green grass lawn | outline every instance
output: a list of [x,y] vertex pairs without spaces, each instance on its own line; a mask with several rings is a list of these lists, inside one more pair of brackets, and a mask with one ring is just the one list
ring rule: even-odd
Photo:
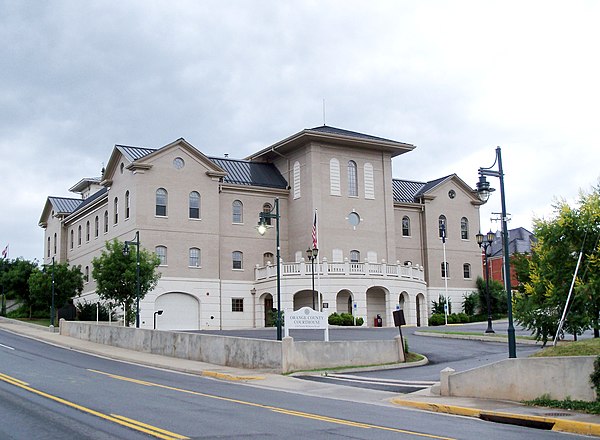
[[[48,318],[40,318],[42,319],[36,318],[31,318],[33,319],[25,318],[16,318],[17,320],[34,324],[47,327],[50,326],[50,319]],[[59,325],[58,324],[56,320],[55,321],[55,326]]]
[[593,338],[591,339],[586,339],[574,342],[575,341],[560,341],[555,348],[550,345],[533,355],[533,357],[545,357],[568,356],[595,356],[600,355],[600,339]]

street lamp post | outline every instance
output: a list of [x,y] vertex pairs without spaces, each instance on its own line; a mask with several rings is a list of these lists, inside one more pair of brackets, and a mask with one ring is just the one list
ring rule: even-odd
[[488,326],[485,333],[495,333],[492,327],[491,302],[490,298],[489,279],[488,253],[487,251],[493,242],[495,238],[495,234],[491,230],[485,235],[486,240],[484,243],[484,235],[480,232],[476,234],[476,238],[478,245],[482,248],[484,252],[485,266],[485,270],[486,290],[488,321]]
[[136,328],[140,328],[140,248],[139,231],[136,231],[135,236],[135,240],[125,241],[123,250],[123,254],[126,256],[129,255],[129,245],[135,245],[137,249],[136,254]]
[[277,303],[277,318],[276,322],[277,334],[277,340],[282,340],[281,306],[280,256],[280,223],[279,202],[279,198],[275,198],[274,203],[274,207],[268,212],[259,212],[259,220],[257,228],[260,235],[264,235],[267,229],[267,219],[275,219],[276,223],[276,249],[277,271],[277,285],[276,289]]
[[154,312],[153,321],[153,329],[156,329],[156,320],[157,315],[162,315],[163,311],[164,310],[158,310]]
[[[516,347],[515,330],[513,322],[512,305],[511,278],[508,242],[509,243],[504,184],[504,177],[501,154],[501,147],[496,147],[496,156],[494,164],[490,167],[486,168],[482,167],[478,170],[479,176],[479,180],[476,185],[479,198],[485,204],[494,190],[487,181],[486,176],[498,177],[500,182],[501,207],[502,209],[501,215],[504,263],[504,271],[505,287],[507,295],[508,329],[508,338],[509,358],[516,358]],[[491,170],[497,164],[498,170]]]
[[312,306],[313,310],[316,310],[315,289],[315,285],[314,280],[315,280],[314,273],[314,262],[318,255],[318,248],[314,247],[312,249],[310,248],[306,250],[307,257],[311,262],[312,287]]
[[51,290],[51,327],[54,327],[55,313],[55,269],[55,259],[56,258],[52,257],[52,269]]

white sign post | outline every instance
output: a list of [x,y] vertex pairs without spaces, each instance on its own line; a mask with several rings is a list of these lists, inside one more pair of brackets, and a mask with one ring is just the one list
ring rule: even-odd
[[289,337],[289,329],[324,329],[324,340],[329,342],[328,321],[327,313],[316,311],[309,307],[304,307],[298,310],[292,311],[286,310],[284,315],[285,325],[285,337]]

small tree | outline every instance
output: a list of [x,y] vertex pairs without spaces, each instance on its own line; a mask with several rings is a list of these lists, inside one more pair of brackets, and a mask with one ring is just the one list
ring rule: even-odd
[[139,300],[143,299],[147,293],[155,287],[161,275],[156,269],[160,263],[160,259],[155,254],[136,247],[131,247],[131,252],[127,255],[123,254],[124,243],[116,239],[106,243],[106,248],[99,257],[94,258],[92,262],[93,266],[92,275],[97,284],[96,292],[101,299],[118,304],[125,304],[126,322],[128,326],[132,312],[132,307],[137,298],[137,282],[136,265],[137,254],[139,250],[139,281],[140,285]]
[[31,274],[37,267],[37,262],[33,262],[19,258],[11,261],[5,259],[1,259],[2,265],[2,270],[0,276],[0,284],[7,299],[15,299],[20,302],[29,310],[29,317],[31,317],[32,307],[33,303],[30,294],[28,280]]
[[83,289],[83,275],[79,266],[69,267],[68,263],[60,263],[56,264],[44,265],[41,270],[36,268],[30,276],[28,281],[32,308],[40,311],[49,312],[51,307],[52,299],[52,278],[54,273],[54,303],[57,308],[67,303],[69,299],[80,295]]

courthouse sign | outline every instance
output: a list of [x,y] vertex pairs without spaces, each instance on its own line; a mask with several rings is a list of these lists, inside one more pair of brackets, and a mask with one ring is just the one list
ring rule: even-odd
[[325,340],[329,341],[328,328],[328,318],[326,312],[320,312],[308,307],[304,307],[294,311],[286,311],[284,315],[285,323],[285,336],[288,337],[290,329],[321,329],[325,330]]

